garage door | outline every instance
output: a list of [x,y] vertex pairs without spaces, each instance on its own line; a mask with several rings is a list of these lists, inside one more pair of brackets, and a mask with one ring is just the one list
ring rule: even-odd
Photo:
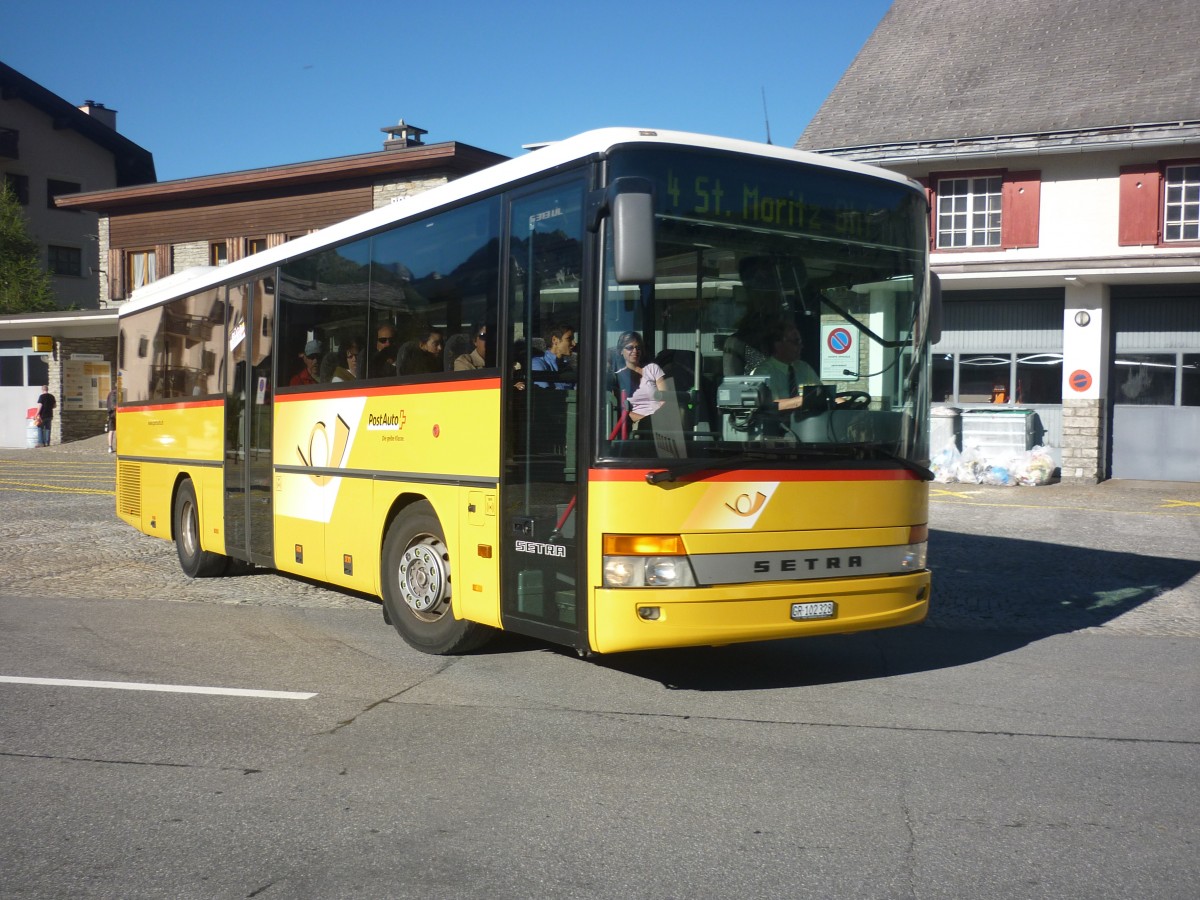
[[1110,476],[1116,478],[1180,481],[1200,481],[1200,351],[1200,288],[1194,286],[1114,288],[1112,292],[1113,350],[1109,381],[1111,451]]

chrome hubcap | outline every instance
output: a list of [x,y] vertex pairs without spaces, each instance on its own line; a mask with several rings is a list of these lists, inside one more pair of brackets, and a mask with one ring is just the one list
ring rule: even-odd
[[432,535],[422,535],[404,551],[399,564],[398,579],[400,595],[406,604],[423,619],[432,620],[441,617],[449,606],[450,592],[447,549],[443,543]]
[[180,524],[182,541],[185,551],[189,557],[195,556],[198,548],[198,527],[195,507],[190,503],[185,502],[181,510],[181,520]]

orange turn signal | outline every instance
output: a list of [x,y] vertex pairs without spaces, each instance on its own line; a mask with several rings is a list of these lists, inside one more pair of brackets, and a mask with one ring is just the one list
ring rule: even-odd
[[603,540],[603,552],[605,556],[682,556],[686,553],[681,535],[637,535],[605,534]]

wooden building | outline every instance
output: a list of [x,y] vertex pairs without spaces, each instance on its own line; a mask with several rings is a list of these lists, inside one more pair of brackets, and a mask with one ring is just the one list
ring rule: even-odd
[[221,265],[504,160],[504,156],[457,142],[422,144],[423,131],[402,123],[381,130],[390,135],[382,150],[376,152],[70,195],[58,199],[59,208],[97,211],[102,264],[99,291],[99,306],[119,305],[137,288],[196,265]]

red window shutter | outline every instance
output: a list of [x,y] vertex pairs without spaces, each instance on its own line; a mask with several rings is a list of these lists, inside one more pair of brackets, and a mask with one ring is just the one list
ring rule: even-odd
[[1001,244],[1004,249],[1037,247],[1039,242],[1040,206],[1040,171],[1007,172],[1003,180],[1001,198]]
[[1160,212],[1161,177],[1159,167],[1156,163],[1120,167],[1120,180],[1118,240],[1120,246],[1143,245],[1153,245],[1159,242],[1161,217]]

